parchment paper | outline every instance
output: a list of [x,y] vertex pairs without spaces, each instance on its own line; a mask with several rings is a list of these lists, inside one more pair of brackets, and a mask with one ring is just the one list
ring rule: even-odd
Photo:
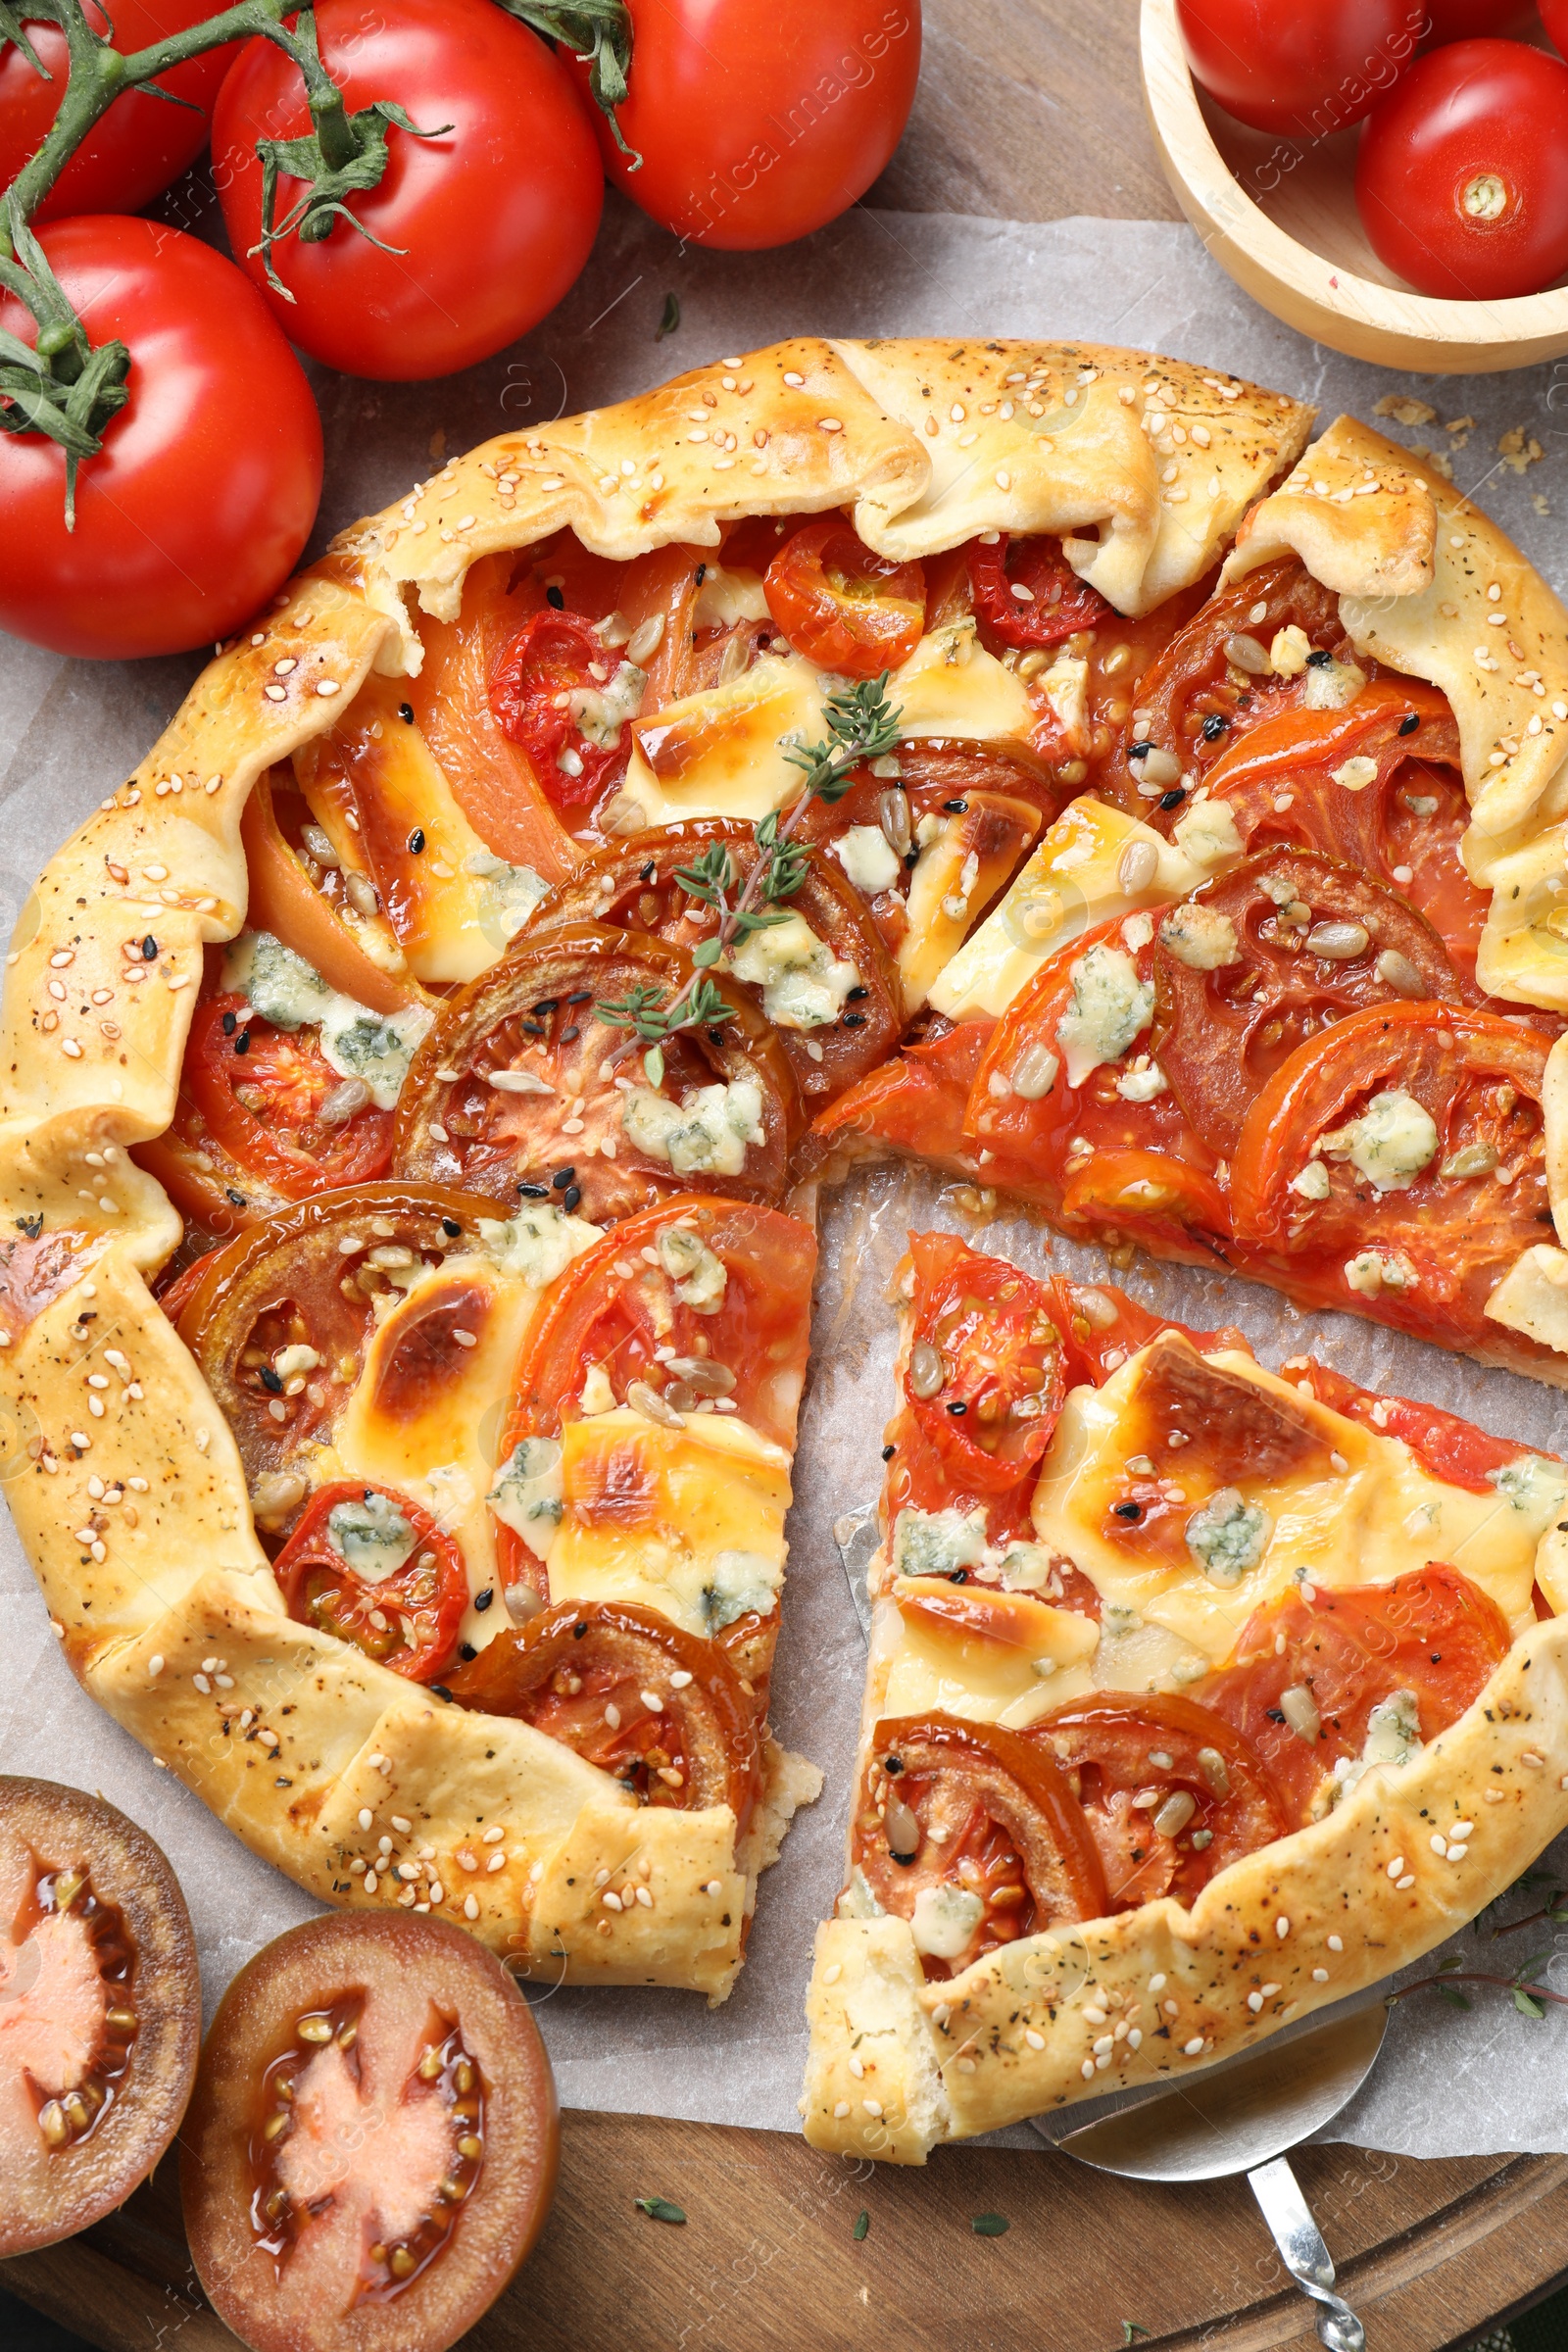
[[[402,491],[443,456],[495,433],[627,395],[690,365],[797,332],[1085,336],[1213,363],[1320,404],[1369,416],[1385,394],[1415,395],[1438,412],[1439,423],[1386,425],[1398,439],[1435,446],[1559,588],[1568,576],[1568,522],[1542,508],[1568,507],[1568,368],[1411,384],[1309,344],[1250,304],[1182,226],[1077,220],[1044,225],[860,212],[783,254],[761,257],[686,252],[613,197],[590,270],[544,329],[486,366],[437,385],[400,387],[322,377],[328,489],[318,539]],[[764,1879],[747,1969],[722,2010],[679,1992],[530,1988],[566,2104],[793,2130],[805,2049],[802,2010],[814,1927],[835,1897],[865,1651],[832,1528],[876,1494],[880,1427],[890,1407],[892,1328],[881,1291],[911,1225],[950,1225],[1024,1265],[1102,1274],[1098,1257],[1014,1219],[976,1228],[935,1179],[876,1170],[824,1203],[823,1259],[774,1702],[777,1733],[825,1768],[826,1793],[791,1830],[781,1863]],[[181,1879],[196,1924],[209,2007],[252,1951],[313,1909],[310,1900],[248,1852],[80,1692],[63,1664],[9,1518],[0,1533],[0,1765],[101,1789],[160,1838]],[[1568,2148],[1568,2016],[1527,2022],[1504,1993],[1482,1992],[1463,2014],[1427,1992],[1398,2007],[1373,2082],[1331,2133],[1366,2146],[1425,2156]],[[8,932],[44,859],[149,748],[200,664],[193,659],[106,665],[70,662],[0,639],[0,927]],[[1266,1363],[1310,1347],[1356,1379],[1461,1409],[1485,1426],[1539,1446],[1568,1451],[1568,1397],[1336,1315],[1301,1316],[1257,1287],[1139,1263],[1126,1282],[1137,1297],[1201,1324],[1240,1324]],[[1455,1940],[1470,1966],[1507,1970],[1563,1939],[1538,1928],[1493,1942],[1488,1928]],[[1516,427],[1545,455],[1517,473],[1496,447]],[[654,340],[668,291],[681,301],[679,331]],[[1541,1966],[1568,1991],[1568,1948]],[[1540,1890],[1512,1896],[1505,1917],[1539,1907]],[[1568,1885],[1568,1838],[1552,1859]]]

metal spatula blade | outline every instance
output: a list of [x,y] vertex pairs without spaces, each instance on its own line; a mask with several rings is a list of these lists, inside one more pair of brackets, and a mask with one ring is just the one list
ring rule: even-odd
[[1245,2175],[1290,2273],[1318,2307],[1317,2333],[1329,2352],[1365,2352],[1363,2325],[1336,2291],[1333,2263],[1285,2154],[1339,2113],[1365,2082],[1382,2044],[1389,2012],[1380,2002],[1203,2074],[1080,2129],[1054,2144],[1093,2167],[1133,2178],[1174,2183]]

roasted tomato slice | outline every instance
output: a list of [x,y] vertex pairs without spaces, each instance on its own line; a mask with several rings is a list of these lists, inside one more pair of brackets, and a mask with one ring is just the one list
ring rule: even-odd
[[376,1107],[363,1079],[345,1078],[325,1060],[314,1030],[283,1031],[255,1015],[243,995],[217,995],[198,1004],[187,1048],[182,1080],[207,1129],[226,1153],[286,1200],[378,1179],[390,1164],[393,1117]]
[[1048,1448],[1065,1395],[1062,1346],[1053,1291],[1004,1260],[981,1255],[949,1234],[910,1236],[915,1284],[911,1340],[904,1379],[905,1395],[921,1429],[965,1488],[1000,1494],[1030,1475]]
[[352,1644],[393,1672],[428,1684],[451,1659],[470,1591],[461,1548],[412,1497],[389,1487],[350,1481],[331,1484],[316,1492],[273,1566],[289,1615]]
[[531,2013],[499,1962],[460,1930],[430,1916],[363,1913],[319,1917],[292,1930],[260,1952],[229,1984],[208,2035],[181,2155],[181,2192],[189,2245],[204,2288],[221,2319],[257,2352],[442,2352],[472,2327],[509,2281],[537,2239],[554,2193],[560,2136],[553,2079]]
[[179,2127],[194,2081],[201,2027],[200,1985],[194,1937],[180,1888],[163,1852],[143,1831],[104,1800],[42,1780],[0,1778],[0,2256],[9,2257],[67,2238],[119,2206],[157,2164]]
[[1081,630],[1091,630],[1115,617],[1114,610],[1099,592],[1079,578],[1063,556],[1059,539],[1042,534],[1010,539],[1007,533],[988,533],[971,543],[967,556],[974,607],[984,636],[1003,646],[1026,651],[1054,647]]
[[1495,1493],[1494,1472],[1508,1465],[1540,1456],[1540,1450],[1494,1437],[1465,1419],[1425,1402],[1365,1389],[1340,1372],[1308,1358],[1288,1359],[1283,1369],[1299,1384],[1306,1381],[1316,1398],[1367,1428],[1404,1443],[1435,1478],[1479,1494]]
[[449,1681],[453,1697],[466,1707],[528,1722],[633,1789],[641,1804],[695,1810],[728,1803],[743,1837],[760,1789],[760,1754],[756,1712],[722,1647],[676,1627],[654,1610],[625,1602],[567,1602],[550,1608],[523,1629],[508,1628]]
[[[900,979],[874,919],[839,862],[819,850],[805,850],[800,887],[770,910],[784,919],[741,944],[720,969],[772,1023],[805,1099],[839,1093],[889,1057],[904,1024]],[[535,908],[529,923],[530,943],[555,926],[597,922],[658,936],[689,954],[718,930],[720,915],[709,893],[718,890],[729,906],[739,900],[760,855],[753,827],[715,820],[684,824],[638,835],[594,854]]]
[[[1357,660],[1340,617],[1338,596],[1317,582],[1293,556],[1265,564],[1215,595],[1169,641],[1139,681],[1134,726],[1104,767],[1101,790],[1139,814],[1182,788],[1181,777],[1201,775],[1244,732],[1282,710],[1309,702],[1308,667],[1286,675],[1273,669],[1271,652],[1276,634],[1288,628],[1299,629],[1317,658],[1312,667],[1353,663],[1368,677],[1372,666]],[[1160,756],[1154,769],[1132,753],[1146,746]]]
[[1259,1755],[1299,1822],[1317,1816],[1347,1775],[1340,1767],[1361,1760],[1396,1762],[1456,1720],[1473,1702],[1510,1648],[1509,1625],[1494,1600],[1452,1566],[1435,1563],[1382,1585],[1292,1591],[1255,1611],[1245,1625],[1231,1658],[1194,1689],[1194,1696],[1238,1729]]
[[1411,1004],[1357,1012],[1299,1047],[1258,1095],[1242,1130],[1232,1168],[1232,1210],[1240,1238],[1288,1252],[1292,1260],[1328,1259],[1325,1295],[1451,1346],[1467,1346],[1484,1332],[1483,1306],[1496,1281],[1524,1248],[1552,1237],[1544,1162],[1542,1094],[1548,1039],[1515,1022],[1441,1004]]
[[1051,1749],[1008,1729],[934,1713],[880,1722],[875,1729],[865,1782],[852,1832],[851,1860],[883,1909],[910,1921],[927,1979],[955,1976],[993,1948],[1063,1923],[1102,1917],[1107,1909],[1103,1872],[1083,1812]]
[[1189,1906],[1208,1880],[1240,1857],[1289,1833],[1296,1826],[1254,1747],[1227,1720],[1186,1697],[1103,1691],[1068,1702],[1030,1724],[1025,1738],[1050,1744],[1082,1805],[1102,1862],[1110,1910],[1119,1912],[1167,1894]]
[[[327,1196],[278,1213],[203,1261],[201,1274],[186,1298],[177,1323],[235,1437],[249,1480],[257,1523],[268,1530],[285,1527],[307,1496],[316,1449],[329,1441],[360,1375],[376,1318],[375,1299],[396,1293],[396,1279],[416,1262],[436,1264],[471,1239],[475,1217],[494,1214],[493,1201],[436,1189],[389,1183]],[[457,1305],[422,1333],[426,1347],[456,1352]]]
[[988,1016],[954,1024],[937,1016],[924,1036],[835,1102],[813,1122],[812,1141],[822,1149],[836,1148],[852,1152],[881,1149],[906,1152],[969,1175],[974,1172],[974,1156],[963,1136],[964,1117],[977,1069],[995,1024]]
[[800,1102],[788,1059],[762,1015],[719,981],[731,1017],[669,1037],[657,1058],[632,1047],[631,1031],[597,1017],[600,1008],[647,991],[655,1004],[667,1004],[695,973],[684,951],[648,935],[575,924],[521,946],[478,981],[454,995],[415,1057],[400,1100],[393,1164],[400,1172],[431,1183],[456,1185],[500,1199],[554,1197],[599,1223],[624,1218],[675,1190],[713,1189],[771,1200],[783,1193]]
[[1461,1003],[1463,988],[1434,928],[1389,889],[1316,853],[1262,851],[1158,919],[1152,950],[1156,998],[1152,1049],[1195,1131],[1219,1157],[1234,1154],[1246,1115],[1266,1082],[1301,1043],[1369,1005],[1418,999]]
[[772,558],[764,577],[764,594],[773,621],[793,650],[825,669],[844,676],[865,680],[899,667],[914,651],[924,630],[925,576],[919,562],[901,563],[874,554],[840,517],[828,515],[798,529]]
[[[514,638],[491,674],[489,706],[501,732],[523,750],[547,798],[561,810],[591,807],[626,768],[632,740],[624,722],[635,713],[608,692],[625,673],[625,665],[582,614],[552,607],[533,614]],[[640,701],[643,678],[632,672]]]
[[312,812],[287,768],[274,768],[255,784],[240,823],[249,882],[247,920],[253,930],[267,930],[304,957],[334,988],[375,1011],[388,1015],[429,999],[405,967],[389,928],[380,917],[366,917],[347,898],[341,870],[321,866],[312,854],[307,837]]

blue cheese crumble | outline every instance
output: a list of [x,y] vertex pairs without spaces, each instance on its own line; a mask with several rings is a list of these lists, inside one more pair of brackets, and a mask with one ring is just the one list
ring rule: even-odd
[[1152,1020],[1155,994],[1153,981],[1141,981],[1129,955],[1099,943],[1070,966],[1071,1000],[1057,1026],[1057,1042],[1065,1057],[1067,1085],[1077,1089],[1096,1067],[1119,1059]]
[[633,1087],[623,1099],[621,1129],[634,1148],[653,1157],[665,1160],[677,1174],[707,1173],[735,1177],[744,1171],[747,1145],[763,1145],[761,1091],[754,1080],[740,1079],[693,1091],[678,1106],[646,1088]]
[[368,1583],[379,1583],[396,1572],[414,1552],[416,1539],[411,1523],[390,1497],[368,1489],[361,1499],[337,1503],[328,1514],[326,1526],[327,1540],[355,1572]]
[[736,978],[762,991],[762,1009],[776,1027],[804,1030],[836,1023],[851,990],[860,984],[856,966],[835,956],[830,946],[816,935],[799,912],[793,912],[751,933],[731,950],[727,965]]
[[1248,1503],[1237,1488],[1220,1489],[1186,1522],[1186,1543],[1210,1582],[1220,1587],[1233,1587],[1261,1560],[1272,1531],[1272,1517],[1258,1505]]
[[1427,1109],[1406,1092],[1392,1090],[1374,1095],[1363,1113],[1337,1131],[1320,1137],[1319,1151],[1330,1157],[1348,1161],[1381,1193],[1406,1189],[1436,1156],[1439,1141],[1436,1125]]
[[223,974],[225,988],[245,997],[256,1016],[288,1033],[310,1025],[318,1028],[321,1054],[340,1077],[361,1079],[377,1108],[395,1108],[414,1052],[432,1026],[433,1014],[418,1004],[384,1017],[333,989],[306,960],[268,932],[244,932],[227,953]]

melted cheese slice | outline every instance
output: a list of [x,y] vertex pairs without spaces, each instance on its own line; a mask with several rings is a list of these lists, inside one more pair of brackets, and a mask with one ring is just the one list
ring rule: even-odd
[[[1099,923],[1184,897],[1207,879],[1214,866],[1199,863],[1135,817],[1086,796],[1074,802],[1051,825],[1002,902],[930,983],[927,1000],[934,1009],[955,1020],[981,1014],[1002,1015],[1044,962]],[[1147,875],[1139,887],[1130,887],[1123,871]]]
[[781,1582],[787,1550],[783,1526],[791,1498],[789,1458],[783,1449],[735,1416],[692,1414],[682,1429],[668,1428],[623,1406],[567,1424],[563,1434],[562,1487],[563,1516],[547,1556],[551,1600],[618,1600],[649,1606],[693,1634],[708,1636],[738,1613],[737,1599],[765,1613]]
[[1487,992],[1550,1009],[1568,1010],[1568,826],[1551,826],[1522,847],[1488,862],[1469,854],[1476,826],[1465,837],[1466,861],[1474,879],[1493,892],[1477,955],[1477,981]]
[[[710,816],[754,822],[799,796],[804,775],[787,754],[824,739],[823,702],[834,681],[802,657],[766,655],[730,683],[689,697],[638,721],[622,795],[642,808],[647,826]],[[954,738],[975,741],[1029,741],[1042,716],[1017,675],[979,647],[971,618],[928,634],[888,683],[888,701],[899,713],[900,739]]]
[[1568,1252],[1543,1243],[1525,1250],[1495,1286],[1483,1307],[1487,1317],[1557,1351],[1568,1353]]
[[[1284,1592],[1298,1574],[1321,1588],[1382,1583],[1440,1560],[1451,1564],[1495,1598],[1516,1634],[1533,1622],[1531,1592],[1543,1515],[1495,1492],[1474,1493],[1444,1483],[1423,1468],[1405,1445],[1334,1412],[1236,1351],[1200,1358],[1182,1341],[1187,1422],[1180,1450],[1163,1450],[1163,1415],[1152,1415],[1144,1389],[1146,1368],[1166,1340],[1137,1353],[1100,1391],[1086,1386],[1071,1392],[1043,1467],[1032,1509],[1038,1540],[1073,1559],[1110,1603],[1177,1636],[1215,1664],[1226,1657],[1251,1611]],[[1233,1488],[1269,1518],[1261,1555],[1231,1584],[1215,1584],[1179,1533],[1216,1491]],[[1116,1517],[1113,1508],[1135,1486],[1132,1463],[1152,1456],[1156,1478],[1135,1480],[1141,1494],[1164,1479],[1176,1557]],[[1203,1424],[1204,1365],[1216,1368],[1224,1385]],[[1267,1474],[1251,1477],[1236,1466],[1249,1459]]]
[[878,1717],[899,1717],[940,1710],[962,1718],[1017,1726],[1093,1688],[1089,1665],[1097,1645],[1098,1628],[1088,1616],[1053,1607],[1027,1594],[955,1586],[943,1578],[897,1578],[887,1590],[892,1606],[880,1609],[870,1684]]
[[939,829],[922,850],[909,881],[906,930],[897,953],[906,1014],[925,1004],[931,986],[958,951],[975,916],[1002,888],[1038,826],[1038,813],[1029,804],[997,795],[969,793],[965,812],[935,820]]
[[[361,1478],[407,1493],[458,1542],[467,1570],[470,1594],[496,1586],[495,1526],[484,1500],[493,1481],[518,1353],[545,1293],[519,1274],[504,1271],[486,1254],[476,1251],[449,1258],[424,1273],[384,1315],[371,1339],[360,1379],[340,1420],[332,1447],[323,1448],[316,1466],[317,1483]],[[506,1610],[493,1608],[466,1615],[463,1638],[482,1647],[506,1621]],[[585,1221],[562,1219],[561,1230],[576,1252],[591,1246],[599,1235]],[[472,1336],[471,1348],[452,1338],[454,1330]]]
[[387,919],[408,967],[421,982],[456,983],[475,978],[497,961],[546,888],[539,875],[497,858],[471,827],[418,728],[398,715],[404,689],[397,681],[371,677],[334,731],[304,746],[295,755],[296,777],[318,825],[328,836],[344,869],[376,880]]

